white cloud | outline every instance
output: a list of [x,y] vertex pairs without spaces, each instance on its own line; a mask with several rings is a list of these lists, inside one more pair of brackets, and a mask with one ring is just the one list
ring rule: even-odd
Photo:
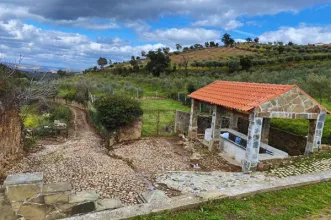
[[226,24],[224,28],[226,30],[230,30],[243,26],[243,23],[240,22],[236,20],[231,20],[227,23]]
[[298,27],[294,28],[295,27],[283,27],[276,31],[272,31],[264,33],[258,38],[260,38],[260,42],[268,42],[281,41],[286,43],[290,41],[297,44],[304,44],[320,42],[327,43],[331,43],[331,26],[307,26],[303,24]]
[[167,43],[171,43],[171,45],[175,45],[176,43],[185,44],[185,45],[189,44],[202,43],[206,41],[214,41],[220,38],[220,32],[215,30],[211,30],[200,28],[184,28],[180,29],[176,28],[172,28],[163,30],[159,29],[154,31],[140,33],[140,37],[143,39],[150,41],[155,41]]
[[38,28],[32,25],[28,25],[16,20],[12,20],[8,22],[0,21],[0,38],[1,58],[5,57],[7,62],[11,62],[18,58],[19,54],[24,55],[24,62],[28,64],[37,65],[45,65],[59,67],[84,68],[95,65],[98,57],[103,56],[111,59],[115,61],[120,61],[129,59],[131,55],[140,55],[142,50],[155,50],[166,45],[158,43],[159,44],[149,44],[138,46],[131,46],[129,42],[116,37],[111,39],[104,39],[100,38],[96,41],[93,41],[86,36],[81,34],[61,32],[59,31],[49,31]]

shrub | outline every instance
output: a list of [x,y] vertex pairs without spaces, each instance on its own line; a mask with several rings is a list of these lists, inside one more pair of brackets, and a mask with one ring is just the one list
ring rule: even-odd
[[232,73],[239,70],[240,66],[240,62],[237,60],[230,60],[228,63],[229,72]]
[[71,117],[71,111],[69,107],[64,105],[59,105],[51,109],[50,114],[50,118],[49,118],[52,123],[55,120],[61,120],[67,123],[67,125],[70,121]]
[[139,102],[133,99],[123,96],[113,95],[109,95],[99,98],[95,103],[95,107],[98,112],[98,117],[101,122],[107,129],[112,130],[117,129],[123,126],[128,125],[132,123],[139,117],[143,114],[141,107]]

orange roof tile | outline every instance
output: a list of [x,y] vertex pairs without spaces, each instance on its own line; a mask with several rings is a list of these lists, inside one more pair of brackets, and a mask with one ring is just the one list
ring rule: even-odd
[[239,82],[223,81],[216,81],[190,94],[189,97],[203,101],[242,111],[249,111],[260,105],[265,102],[274,98],[290,90],[297,86],[295,85],[266,84],[254,83]]

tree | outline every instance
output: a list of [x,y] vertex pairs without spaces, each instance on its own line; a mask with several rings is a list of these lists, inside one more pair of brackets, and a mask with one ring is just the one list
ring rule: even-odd
[[257,37],[255,37],[254,40],[255,43],[259,43],[259,38]]
[[149,60],[149,61],[146,66],[147,71],[151,72],[155,77],[159,77],[161,73],[165,71],[170,65],[171,60],[170,59],[169,54],[167,54],[163,53],[161,49],[156,50],[158,51],[149,51],[146,55],[146,56]]
[[252,64],[252,62],[250,58],[248,57],[244,57],[240,59],[240,65],[242,66],[242,70],[250,71],[248,70],[251,68]]
[[312,73],[308,75],[305,85],[306,83],[308,93],[312,95],[312,96],[316,96],[320,101],[321,104],[324,97],[326,97],[331,94],[331,82],[330,78],[324,75],[319,75]]
[[97,62],[98,64],[101,68],[102,70],[106,64],[107,66],[107,59],[102,57],[100,57]]
[[133,72],[139,72],[140,69],[137,61],[134,56],[131,56],[130,64],[131,64]]
[[176,44],[176,48],[178,52],[180,49],[182,49],[182,46],[180,44]]
[[95,101],[94,105],[97,110],[97,114],[99,119],[104,126],[109,130],[114,130],[119,128],[123,126],[129,125],[135,121],[139,117],[143,114],[141,107],[139,102],[133,99],[124,96],[114,95],[110,95],[99,98]]
[[230,73],[232,73],[239,70],[240,66],[240,61],[236,60],[230,60],[227,65]]
[[144,57],[146,56],[146,52],[145,51],[141,51],[141,56]]
[[66,75],[66,71],[60,70],[60,68],[57,72],[57,74],[61,77],[65,76]]
[[234,44],[234,41],[228,33],[225,33],[222,38],[222,41],[226,47],[231,46]]
[[109,59],[109,66],[111,66],[113,64],[111,59]]
[[180,62],[181,66],[183,66],[185,70],[185,76],[189,75],[188,74],[188,66],[189,60],[184,56],[182,56],[182,61]]
[[209,42],[205,42],[205,46],[206,48],[209,47]]
[[280,55],[281,54],[283,53],[285,49],[284,46],[280,45],[280,47],[279,45],[277,49]]
[[188,94],[190,94],[194,92],[195,90],[196,92],[196,86],[192,83],[190,82],[187,86],[187,90]]
[[249,37],[245,39],[247,43],[248,42],[252,42],[252,38]]
[[289,41],[288,45],[291,46],[293,46],[294,45],[292,41]]
[[169,54],[170,50],[170,48],[169,47],[165,47],[162,49],[165,54]]

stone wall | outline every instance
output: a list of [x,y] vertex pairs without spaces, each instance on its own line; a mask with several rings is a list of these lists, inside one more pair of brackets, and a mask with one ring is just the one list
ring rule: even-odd
[[[187,134],[189,126],[190,114],[189,112],[185,112],[177,110],[176,112],[175,129],[175,133],[180,133],[180,134],[184,133]],[[206,129],[209,128],[211,128],[212,116],[210,115],[198,115],[198,121],[197,119],[198,129],[198,134],[204,134]],[[223,117],[222,120],[222,128],[227,127],[229,123],[229,118],[225,117]]]
[[21,130],[22,126],[21,122],[21,118],[18,110],[8,110],[0,114],[0,175],[3,168],[4,170],[8,164],[12,161],[20,157],[23,151],[23,147],[21,143]]
[[84,191],[75,193],[71,191],[72,188],[70,183],[60,183],[44,184],[43,179],[43,173],[25,173],[21,174],[9,175],[5,181],[4,184],[6,200],[11,206],[6,207],[12,209],[17,217],[23,217],[27,220],[41,220],[45,219],[49,220],[56,219],[61,219],[69,216],[96,211],[100,211],[108,209],[115,209],[123,206],[120,200],[115,198],[113,199],[99,199],[98,194],[94,191]]
[[[305,137],[277,129],[276,128],[270,127],[269,138],[269,145],[286,152],[291,156],[295,156],[304,154],[307,141]],[[248,130],[249,122],[248,120],[240,117],[238,121],[238,130],[240,133],[247,134]]]

